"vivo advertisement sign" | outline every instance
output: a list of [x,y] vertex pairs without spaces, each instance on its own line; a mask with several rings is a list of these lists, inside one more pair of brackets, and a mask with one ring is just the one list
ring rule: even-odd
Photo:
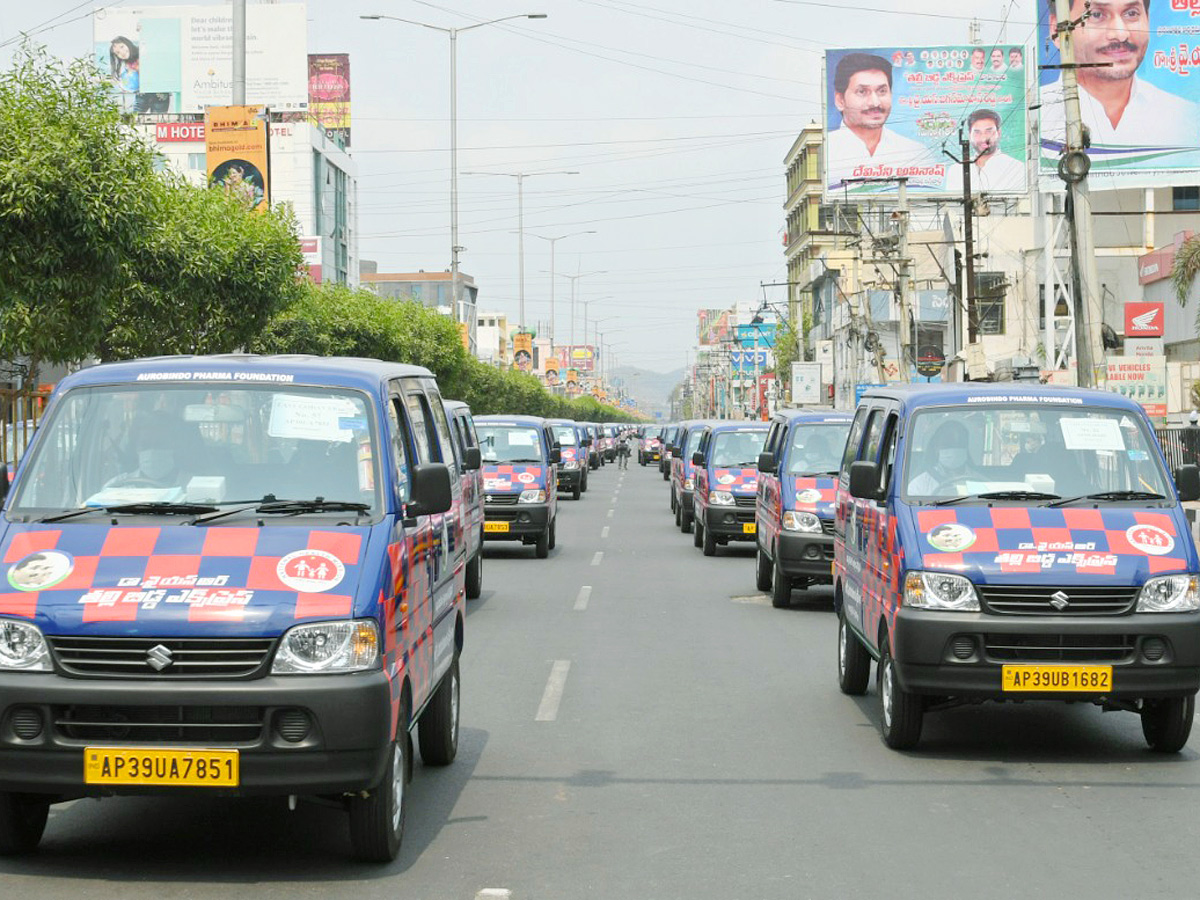
[[943,151],[960,156],[959,128],[971,145],[970,184],[974,192],[1019,193],[1026,190],[1026,91],[1028,63],[1023,45],[916,46],[835,50],[826,52],[826,189],[839,195],[869,193],[896,194],[897,183],[862,180],[906,178],[909,191],[924,194],[962,194],[964,177],[962,167]]
[[[1200,2],[1186,0],[1072,0],[1070,11],[1072,19],[1087,17],[1073,33],[1082,120],[1090,135],[1090,180],[1094,187],[1176,185],[1181,172],[1200,170]],[[1055,35],[1058,21],[1042,1],[1037,42],[1041,52],[1039,84],[1040,120],[1040,170],[1044,177],[1055,173],[1065,140],[1064,110],[1061,73],[1061,59]]]

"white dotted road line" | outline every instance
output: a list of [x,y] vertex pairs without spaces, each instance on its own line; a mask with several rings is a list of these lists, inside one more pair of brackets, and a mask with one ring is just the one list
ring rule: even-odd
[[486,888],[479,891],[475,896],[475,900],[511,900],[512,893],[509,889],[495,888]]
[[586,585],[581,587],[573,608],[576,612],[586,610],[590,597],[592,587]]
[[614,515],[615,509],[610,508],[607,513],[607,518],[612,518]]
[[609,536],[610,529],[608,525],[602,528],[601,537],[603,539],[607,539]]
[[602,560],[604,555],[604,551],[596,551],[592,559],[591,566],[598,566]]
[[570,669],[570,660],[557,660],[553,662],[551,672],[542,699],[535,717],[535,721],[553,721],[557,718],[558,710],[564,692],[566,680]]

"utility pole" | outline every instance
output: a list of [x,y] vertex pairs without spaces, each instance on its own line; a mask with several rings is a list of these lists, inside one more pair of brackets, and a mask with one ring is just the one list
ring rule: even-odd
[[[959,133],[960,157],[955,157],[947,151],[942,151],[962,167],[963,187],[962,201],[964,224],[964,282],[960,296],[960,302],[964,295],[968,329],[968,344],[975,344],[978,339],[978,320],[976,306],[976,287],[974,265],[975,260],[974,247],[972,190],[971,185],[972,166],[974,162],[971,157],[971,148],[969,140],[960,125]],[[956,335],[955,342],[960,339]]]
[[909,211],[907,193],[907,178],[901,176],[899,180],[898,193],[899,232],[897,245],[898,253],[898,282],[900,324],[899,333],[901,376],[904,383],[911,382],[910,363],[915,367],[916,363],[915,355],[912,351],[912,345],[910,260],[908,254]]
[[1085,151],[1084,130],[1081,115],[1073,40],[1073,32],[1087,16],[1075,21],[1070,19],[1070,0],[1055,0],[1058,45],[1060,50],[1066,131],[1064,153],[1059,164],[1059,175],[1067,184],[1066,212],[1072,249],[1072,298],[1075,309],[1075,333],[1077,380],[1081,387],[1093,387],[1096,383],[1096,370],[1103,358],[1101,335],[1102,310],[1099,295],[1090,196],[1086,178],[1090,163]]
[[233,0],[232,9],[232,83],[232,105],[246,105],[246,0]]

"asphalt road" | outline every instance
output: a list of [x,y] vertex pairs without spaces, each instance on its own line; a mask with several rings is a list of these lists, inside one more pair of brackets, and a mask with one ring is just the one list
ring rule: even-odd
[[624,476],[612,465],[594,474],[582,501],[561,503],[557,548],[545,562],[515,544],[489,545],[481,600],[471,602],[463,664],[462,732],[458,761],[444,770],[416,767],[402,856],[390,867],[351,862],[343,814],[310,804],[289,813],[283,801],[115,799],[56,807],[37,856],[0,862],[0,897],[176,898],[285,897],[428,900],[607,898],[614,900],[738,900],[742,898],[1183,898],[1197,895],[1200,776],[1195,742],[1177,757],[1158,757],[1147,751],[1135,716],[1060,705],[986,706],[930,715],[917,753],[893,753],[878,738],[875,692],[857,700],[839,694],[834,671],[835,626],[828,589],[817,589],[788,611],[776,610],[754,590],[752,545],[738,545],[705,559],[672,524],[665,481],[636,462]]

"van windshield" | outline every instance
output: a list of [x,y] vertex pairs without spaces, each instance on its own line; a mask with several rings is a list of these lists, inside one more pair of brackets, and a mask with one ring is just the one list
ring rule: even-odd
[[557,441],[563,446],[575,446],[577,443],[577,438],[575,428],[569,425],[554,425],[552,427]]
[[911,421],[902,484],[907,497],[940,499],[1023,492],[1045,495],[1045,502],[1067,503],[1084,498],[1099,502],[1172,497],[1155,442],[1141,418],[1122,410],[1092,407],[995,403],[981,406],[941,407],[918,412]]
[[793,429],[786,460],[786,474],[793,476],[825,474],[835,475],[839,468],[850,426],[849,422],[842,423],[802,424]]
[[710,456],[710,465],[715,468],[739,468],[756,467],[758,456],[762,451],[767,433],[765,429],[720,432],[715,435]]
[[35,516],[67,510],[133,504],[225,504],[295,500],[361,503],[370,508],[380,508],[376,473],[377,447],[374,419],[365,396],[353,391],[314,387],[124,384],[75,388],[60,398],[42,423],[40,437],[23,473],[9,510],[13,516]]
[[528,426],[504,425],[476,422],[483,462],[488,464],[543,463],[538,429]]

